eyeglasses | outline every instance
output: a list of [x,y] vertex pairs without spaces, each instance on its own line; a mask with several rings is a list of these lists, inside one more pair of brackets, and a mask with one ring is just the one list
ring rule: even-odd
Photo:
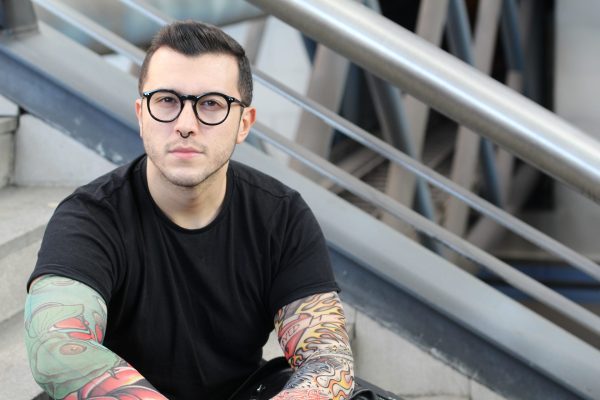
[[178,118],[182,111],[186,100],[192,101],[192,107],[195,115],[203,124],[212,126],[221,124],[226,120],[229,114],[232,104],[238,104],[243,107],[248,107],[243,102],[233,97],[217,92],[212,92],[197,96],[195,95],[181,95],[173,90],[161,89],[141,93],[147,100],[147,107],[150,114],[157,121],[166,123],[171,122]]

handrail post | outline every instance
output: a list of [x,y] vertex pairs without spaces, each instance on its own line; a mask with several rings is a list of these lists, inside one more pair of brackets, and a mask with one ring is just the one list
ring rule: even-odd
[[37,18],[30,0],[1,0],[0,5],[0,36],[11,36],[38,31]]

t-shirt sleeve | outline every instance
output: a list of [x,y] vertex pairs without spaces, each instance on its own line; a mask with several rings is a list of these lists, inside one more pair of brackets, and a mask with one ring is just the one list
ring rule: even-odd
[[120,279],[118,266],[122,264],[123,260],[119,229],[111,216],[111,211],[109,206],[96,201],[90,201],[77,195],[73,195],[62,202],[55,211],[46,228],[34,270],[27,284],[27,290],[33,280],[42,275],[51,274],[67,277],[81,282],[89,286],[98,292],[108,304],[114,290]]
[[326,242],[320,227],[313,213],[298,193],[289,198],[289,204],[282,205],[283,209],[276,213],[273,221],[275,234],[272,240],[276,255],[272,261],[275,265],[275,272],[272,284],[269,304],[272,317],[282,307],[298,299],[315,294],[339,290],[334,278]]

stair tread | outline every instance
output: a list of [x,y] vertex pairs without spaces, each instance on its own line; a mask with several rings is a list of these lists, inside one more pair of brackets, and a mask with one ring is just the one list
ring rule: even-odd
[[0,360],[2,360],[2,373],[0,373],[0,399],[32,399],[39,395],[42,391],[33,378],[30,369],[24,343],[23,324],[23,315],[20,313],[13,317],[0,323]]
[[20,187],[8,186],[0,190],[0,227],[0,259],[16,249],[23,247],[40,238],[46,224],[60,200],[72,192],[73,188],[55,187]]

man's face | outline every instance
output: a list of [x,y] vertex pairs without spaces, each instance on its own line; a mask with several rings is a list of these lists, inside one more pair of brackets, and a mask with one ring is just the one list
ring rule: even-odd
[[[185,187],[195,187],[211,176],[222,176],[236,144],[244,141],[255,118],[255,111],[252,107],[244,108],[234,103],[226,120],[221,125],[211,126],[202,124],[195,116],[191,101],[185,101],[183,110],[177,119],[171,122],[165,123],[154,120],[147,110],[147,99],[137,99],[136,104],[136,113],[145,150],[148,156],[148,179],[165,179],[173,185]],[[236,59],[232,56],[219,54],[207,54],[189,57],[175,51],[167,47],[161,47],[152,56],[143,90],[170,89],[182,95],[199,95],[211,92],[219,92],[240,99],[238,84],[238,68]]]

